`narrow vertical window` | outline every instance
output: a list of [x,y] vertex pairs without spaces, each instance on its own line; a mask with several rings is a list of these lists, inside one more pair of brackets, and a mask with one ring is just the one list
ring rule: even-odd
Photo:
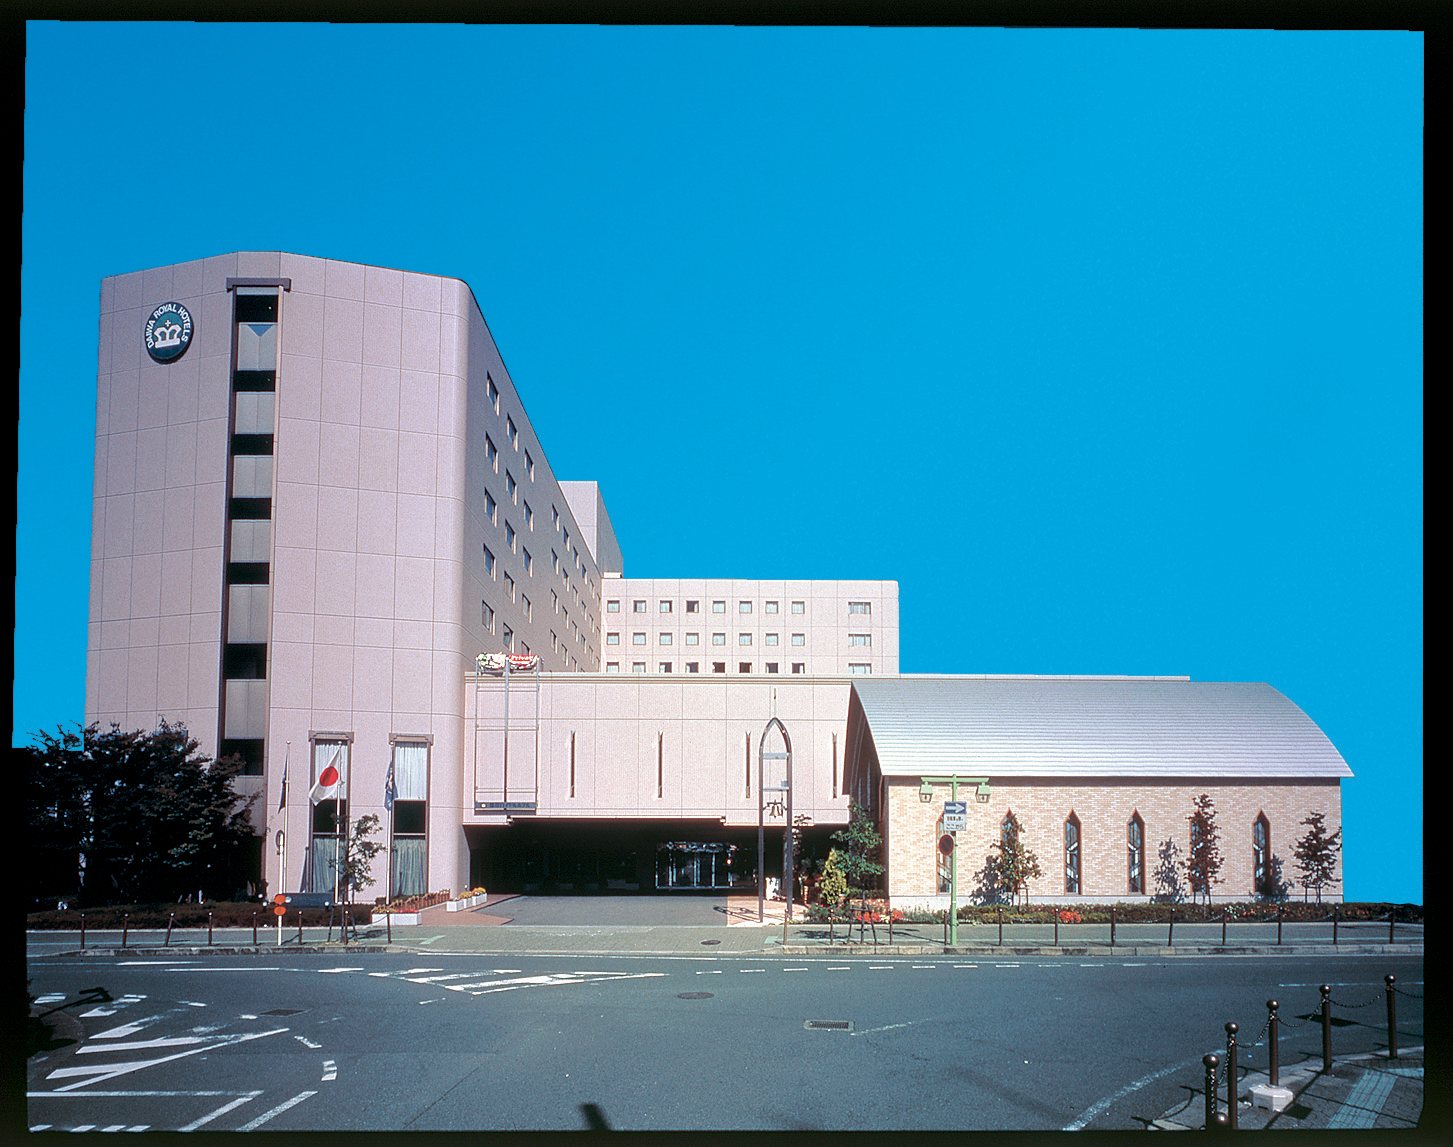
[[[838,749],[837,734],[835,730],[832,734],[832,798],[838,797]],[[796,672],[796,666],[793,671]]]
[[1064,846],[1065,890],[1066,894],[1078,895],[1081,891],[1081,825],[1073,810],[1064,823]]
[[391,816],[391,853],[390,876],[392,896],[420,895],[427,891],[427,802],[429,745],[427,740],[394,740],[389,784],[385,788],[385,804]]
[[745,793],[746,797],[750,798],[751,792],[751,733],[749,731],[744,734],[745,740]]
[[1135,895],[1144,894],[1145,889],[1144,872],[1144,822],[1136,811],[1132,816],[1127,827],[1127,857],[1128,893]]
[[1253,825],[1252,841],[1253,847],[1253,885],[1255,893],[1259,896],[1265,896],[1272,892],[1270,877],[1270,824],[1263,811],[1258,816]]
[[663,798],[663,734],[658,731],[658,799]]
[[576,734],[573,729],[570,733],[570,757],[569,766],[570,770],[569,779],[569,796],[573,799],[576,795]]

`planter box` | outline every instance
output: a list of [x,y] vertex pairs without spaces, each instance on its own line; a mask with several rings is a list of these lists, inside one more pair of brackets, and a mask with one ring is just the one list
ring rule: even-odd
[[452,912],[472,909],[486,902],[488,896],[487,892],[447,902],[447,910]]

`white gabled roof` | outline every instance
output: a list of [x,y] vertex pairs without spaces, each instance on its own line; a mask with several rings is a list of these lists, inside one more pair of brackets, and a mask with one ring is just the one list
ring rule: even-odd
[[1265,683],[1196,682],[1189,679],[905,676],[854,680],[884,776],[957,774],[979,776],[1352,777],[1350,768],[1320,728],[1289,698]]

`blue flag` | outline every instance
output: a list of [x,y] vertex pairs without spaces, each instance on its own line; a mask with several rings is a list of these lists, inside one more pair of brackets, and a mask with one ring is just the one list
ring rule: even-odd
[[396,797],[396,791],[394,763],[391,759],[386,778],[384,794],[384,803],[385,809],[391,811]]
[[285,754],[284,768],[282,774],[282,779],[279,809],[280,812],[285,809],[287,800],[287,789],[288,759],[290,752]]

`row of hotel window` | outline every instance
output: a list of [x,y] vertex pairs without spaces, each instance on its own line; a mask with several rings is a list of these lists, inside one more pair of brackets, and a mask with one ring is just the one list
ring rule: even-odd
[[[848,674],[863,675],[871,674],[871,663],[848,663]],[[701,662],[690,661],[683,663],[683,672],[690,674],[701,673]],[[764,662],[762,671],[769,674],[779,674],[780,662]],[[662,661],[657,663],[657,673],[669,674],[673,672],[673,662]],[[753,662],[738,662],[737,669],[738,674],[749,674],[753,672]],[[607,660],[605,670],[608,674],[621,672],[621,662]],[[643,674],[647,672],[646,662],[631,662],[631,673]],[[727,662],[712,662],[711,673],[726,674]],[[791,663],[791,674],[806,674],[806,663]]]
[[[853,615],[871,615],[871,602],[861,601],[849,601],[848,612]],[[632,599],[631,612],[637,614],[648,613],[648,602],[642,599]],[[701,600],[689,599],[685,601],[685,613],[696,614],[701,612]],[[780,601],[768,600],[763,603],[763,613],[776,615],[780,610]],[[664,614],[674,613],[674,602],[670,599],[661,599],[658,603],[658,612]],[[753,614],[754,602],[750,600],[738,600],[738,610],[739,614]],[[617,599],[606,600],[605,609],[607,613],[621,613],[621,601]],[[805,600],[794,600],[790,602],[791,614],[805,614]],[[722,614],[727,612],[725,600],[713,600],[711,604],[711,613]]]
[[[1127,894],[1146,895],[1145,854],[1145,825],[1137,811],[1126,824],[1126,856]],[[1082,824],[1072,810],[1063,823],[1063,855],[1064,893],[1077,896],[1082,890]],[[1271,830],[1268,818],[1261,812],[1251,825],[1253,887],[1258,894],[1270,891]],[[942,815],[937,824],[934,838],[939,893],[947,893],[950,889],[951,860],[936,847],[944,831]],[[1007,812],[1000,826],[1001,839],[1007,844],[1014,838],[1014,822],[1012,811]],[[1196,846],[1196,829],[1193,823],[1191,830],[1191,848]]]
[[[849,633],[848,638],[849,647],[871,647],[871,634],[859,634]],[[738,632],[737,640],[738,646],[753,646],[754,634],[747,632]],[[780,645],[780,633],[768,633],[763,635],[763,645],[774,647]],[[669,646],[674,643],[674,633],[661,631],[658,635],[658,645]],[[711,633],[711,644],[715,646],[726,646],[727,633],[722,632]],[[684,635],[684,645],[695,646],[700,645],[700,633],[689,632]],[[633,632],[631,645],[644,646],[648,644],[646,632]],[[621,645],[619,632],[608,631],[606,635],[606,645]],[[805,633],[791,633],[791,646],[805,646]]]

